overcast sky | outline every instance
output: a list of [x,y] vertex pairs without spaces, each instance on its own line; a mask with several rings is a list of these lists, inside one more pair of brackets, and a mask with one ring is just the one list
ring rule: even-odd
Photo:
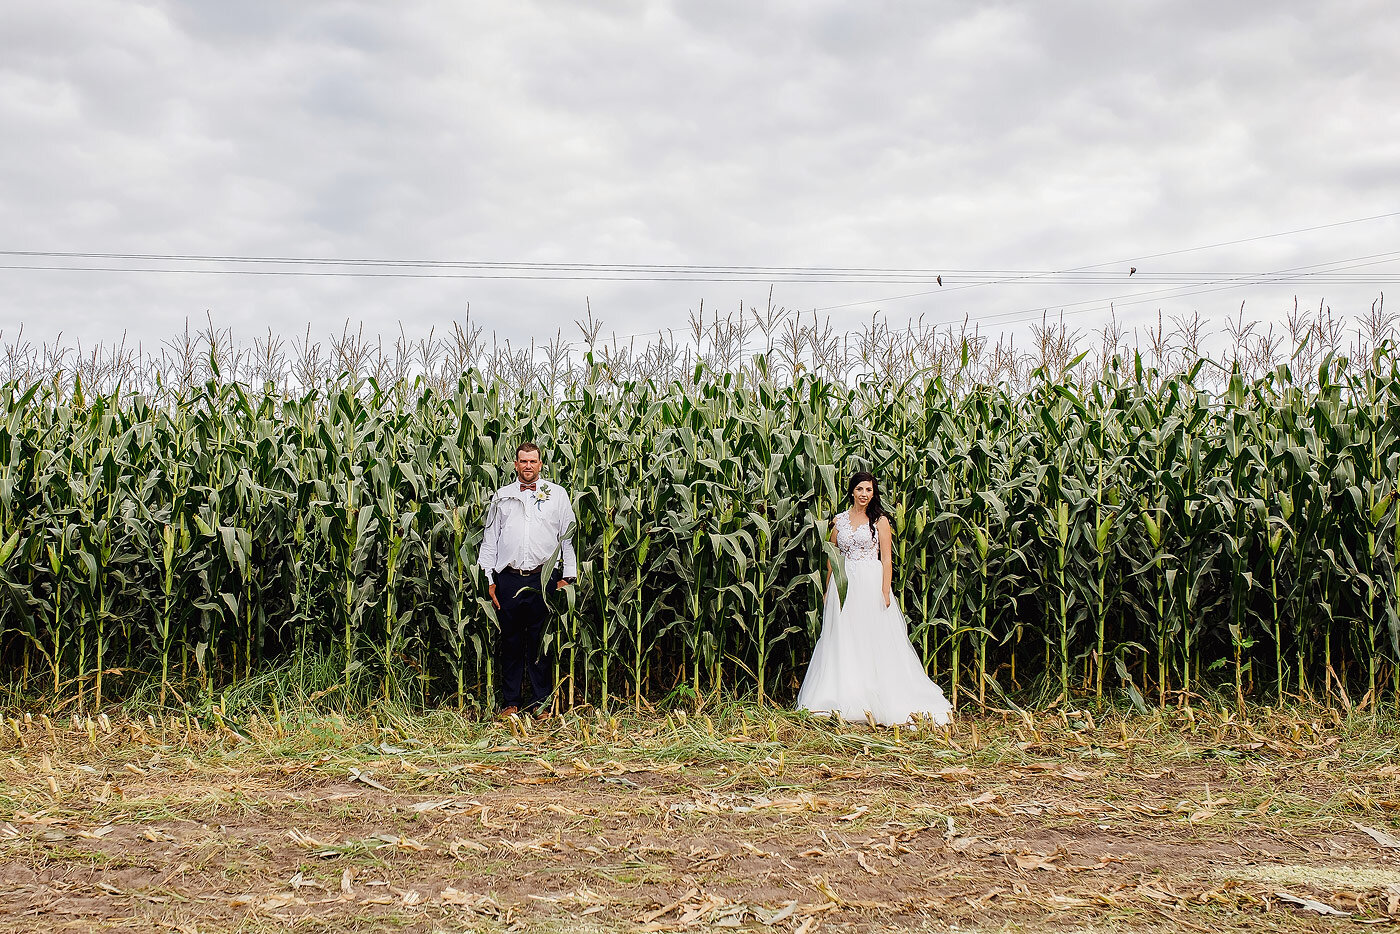
[[[1115,297],[1128,323],[1195,310],[1220,321],[1247,300],[1246,316],[1276,320],[1298,299],[1359,315],[1386,285],[1300,280],[1172,297],[1153,276],[1198,272],[1197,280],[1310,266],[1382,277],[1400,275],[1400,217],[1339,224],[1400,211],[1400,6],[1386,0],[963,3],[722,0],[664,3],[562,0],[345,2],[48,0],[0,6],[0,250],[550,263],[875,267],[945,271],[944,287],[870,283],[775,283],[774,302],[856,325],[873,312],[938,321],[970,316],[989,331],[1063,308],[1086,330],[1105,320],[1102,302]],[[246,340],[263,331],[337,330],[345,320],[415,334],[459,320],[464,312],[515,341],[570,331],[587,298],[609,328],[625,334],[685,325],[690,309],[767,302],[768,282],[652,282],[304,277],[0,269],[0,328],[9,339],[22,322],[28,336],[160,341],[207,312]],[[1093,287],[1048,277],[986,286],[966,270],[1053,271],[1092,266],[1115,279]],[[5,256],[0,265],[185,267],[181,263]],[[1323,225],[1324,229],[1169,256],[1153,255]]]

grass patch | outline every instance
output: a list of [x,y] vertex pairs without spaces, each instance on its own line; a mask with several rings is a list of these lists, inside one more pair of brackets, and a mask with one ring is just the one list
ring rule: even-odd
[[[131,928],[195,920],[199,930],[263,930],[269,920],[301,930],[413,929],[450,931],[522,925],[538,931],[592,923],[599,930],[763,922],[792,904],[782,930],[801,925],[915,928],[932,920],[964,930],[1143,929],[1177,918],[1211,928],[1250,927],[1265,909],[1276,928],[1297,926],[1271,899],[1274,888],[1306,885],[1362,918],[1388,920],[1382,890],[1400,877],[1352,820],[1399,834],[1383,803],[1400,799],[1394,720],[1327,718],[1312,710],[1174,709],[1145,716],[1060,710],[966,714],[948,731],[914,733],[823,721],[788,711],[731,705],[699,711],[579,711],[542,721],[490,721],[453,713],[354,717],[314,710],[222,717],[55,721],[52,732],[36,717],[0,742],[0,876],[22,880],[6,892],[0,927],[40,903],[84,911],[96,905]],[[1364,887],[1364,905],[1344,904],[1346,882]],[[161,893],[174,889],[185,899],[178,915]]]
[[1400,870],[1383,869],[1365,866],[1260,865],[1222,871],[1222,877],[1262,882],[1277,885],[1305,885],[1326,891],[1378,889],[1400,884]]

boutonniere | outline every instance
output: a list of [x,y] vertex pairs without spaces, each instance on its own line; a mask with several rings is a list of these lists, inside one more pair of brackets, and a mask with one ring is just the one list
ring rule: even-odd
[[540,483],[532,495],[537,508],[542,508],[544,503],[548,501],[551,495],[551,487],[546,483]]

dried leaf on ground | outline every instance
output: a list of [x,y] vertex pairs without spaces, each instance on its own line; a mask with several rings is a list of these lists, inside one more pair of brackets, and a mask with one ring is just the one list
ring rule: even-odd
[[1281,900],[1297,906],[1305,910],[1325,915],[1349,917],[1352,913],[1339,910],[1325,903],[1309,898],[1297,896],[1284,891],[1276,891],[1274,895]]
[[376,780],[372,776],[368,771],[364,771],[354,767],[350,767],[349,771],[348,780],[362,783],[368,786],[384,792],[390,792],[389,788]]
[[1372,838],[1379,846],[1389,849],[1400,849],[1400,839],[1382,831],[1368,827],[1353,821],[1352,826]]

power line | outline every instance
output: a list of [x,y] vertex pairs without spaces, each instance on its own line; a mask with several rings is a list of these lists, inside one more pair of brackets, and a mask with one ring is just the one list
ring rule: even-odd
[[[29,263],[0,264],[0,269],[57,272],[361,278],[538,281],[629,282],[715,282],[822,285],[922,284],[939,286],[930,290],[814,308],[815,313],[997,285],[1118,285],[1124,282],[1124,272],[1102,273],[1106,267],[1120,267],[1156,259],[1396,217],[1399,211],[1057,270],[1023,270],[880,267],[572,263],[436,260],[15,250],[0,250],[0,256],[49,260],[102,259],[128,263],[227,264],[237,266],[294,266],[290,269],[242,268],[214,269],[191,266],[64,265]],[[1060,307],[1061,315],[1076,315],[1116,305],[1133,305],[1242,287],[1308,279],[1314,285],[1379,285],[1400,282],[1400,273],[1350,273],[1345,270],[1394,262],[1400,254],[1372,255],[1269,272],[1145,270],[1133,278],[1134,284],[1159,285],[1164,288],[1069,303]],[[987,314],[961,320],[1018,322],[1047,312],[1045,305],[1033,309]],[[623,339],[664,334],[674,328],[617,336]]]
[[[769,281],[775,276],[787,276],[796,281],[822,277],[877,282],[892,279],[936,279],[939,275],[975,278],[980,284],[993,284],[1003,279],[1062,277],[1118,265],[1399,216],[1400,211],[1211,244],[1059,270],[998,270],[890,267],[794,266],[546,262],[355,258],[17,250],[0,250],[0,256],[59,259],[100,259],[130,262],[157,262],[410,268],[485,271],[493,275],[436,276],[444,278],[557,279],[587,281]],[[15,264],[0,268],[97,272],[121,272],[283,275],[329,275],[363,277],[377,275],[338,270],[321,274],[274,270],[199,270],[167,267],[45,266]],[[852,304],[865,304],[913,296],[895,296]],[[1189,277],[1195,273],[1156,273]],[[404,274],[403,277],[426,278],[435,276]]]
[[[1264,273],[1226,274],[1169,288],[1134,292],[1105,297],[1099,297],[1053,306],[1058,308],[1057,315],[1069,316],[1105,310],[1111,306],[1131,306],[1251,286],[1306,281],[1310,284],[1338,284],[1325,278],[1324,274],[1400,261],[1400,250],[1283,269]],[[934,327],[964,321],[975,323],[998,321],[1003,324],[1024,323],[1049,312],[1049,307],[1043,305],[1033,308],[966,316],[930,322]],[[615,336],[618,340],[665,334],[675,328]],[[1122,276],[1113,279],[1114,284],[1122,283]],[[1348,284],[1354,284],[1360,280],[1348,280]],[[1383,281],[1393,281],[1395,277],[1389,277]],[[828,309],[816,308],[813,313]]]
[[[1110,307],[1132,306],[1229,290],[1256,285],[1291,282],[1307,279],[1310,283],[1317,282],[1305,272],[1293,272],[1285,270],[1267,277],[1255,278],[1244,281],[1236,279],[1225,279],[1199,284],[1206,287],[1133,293],[1114,297],[1085,300],[1061,306],[1056,314],[1068,316],[1106,310]],[[1049,308],[1042,306],[1037,308],[978,316],[971,319],[979,322],[1006,319],[1003,324],[1024,323],[1049,312]],[[1386,258],[1365,262],[1357,262],[1347,268],[1381,264],[1400,260],[1400,252],[1374,255]],[[957,319],[939,322],[939,324],[956,323]],[[1077,309],[1072,311],[1064,311],[1065,307]],[[1295,267],[1301,271],[1311,267]]]
[[[619,282],[711,282],[844,285],[924,282],[933,283],[935,279],[853,277],[831,274],[801,276],[677,275],[648,276],[631,274],[591,275],[443,272],[372,272],[349,270],[253,269],[213,269],[166,267],[91,266],[22,264],[0,264],[0,270],[100,273],[136,273],[170,275],[222,275],[268,277],[546,281]],[[1125,275],[1076,275],[1056,272],[996,271],[977,275],[966,272],[941,273],[949,285],[919,295],[935,294],[994,284],[1025,285],[1119,285],[1125,280]],[[1221,277],[1242,278],[1268,276],[1274,273],[1215,271],[1191,271],[1143,275],[1132,280],[1144,284],[1198,284]],[[1373,285],[1400,282],[1400,274],[1376,274],[1360,275],[1339,273],[1316,280],[1322,283],[1342,285]],[[814,309],[822,311],[868,303],[860,302]]]
[[[1382,214],[1238,239],[1188,248],[1125,258],[1107,262],[1074,267],[1056,272],[1073,272],[1103,268],[1107,266],[1128,264],[1147,260],[1196,252],[1344,226],[1400,216],[1400,211]],[[925,296],[935,294],[937,290],[929,291],[814,308],[813,311],[827,311]],[[999,283],[978,283],[959,287],[965,288],[991,284],[1005,284]]]

